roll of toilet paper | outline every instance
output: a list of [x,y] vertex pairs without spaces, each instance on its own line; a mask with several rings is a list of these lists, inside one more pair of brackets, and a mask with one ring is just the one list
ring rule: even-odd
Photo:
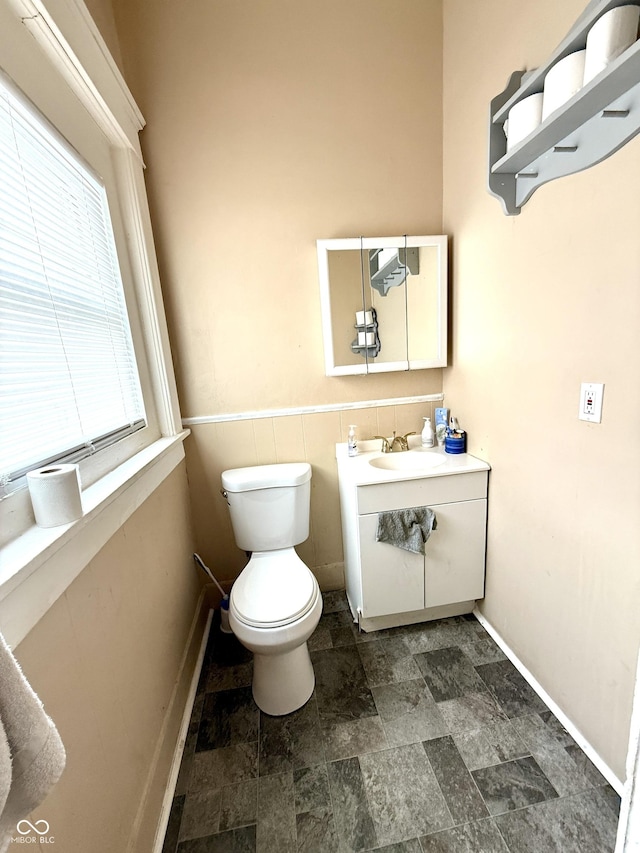
[[37,525],[46,528],[67,524],[80,518],[83,514],[78,466],[70,464],[62,464],[46,466],[27,473],[27,482]]
[[521,141],[538,127],[542,120],[543,93],[535,93],[516,103],[509,111],[507,129],[507,152]]
[[553,112],[568,100],[582,88],[583,82],[586,50],[580,50],[568,55],[554,65],[546,74],[544,85],[542,116],[543,121]]
[[612,61],[620,55],[637,40],[640,17],[640,5],[628,5],[614,8],[608,11],[597,20],[588,32],[586,43],[586,54],[583,81],[585,85],[601,72]]
[[358,346],[371,346],[375,345],[375,334],[371,332],[358,332]]
[[373,321],[372,312],[370,311],[357,311],[356,314],[356,325],[361,326],[366,325],[370,325]]

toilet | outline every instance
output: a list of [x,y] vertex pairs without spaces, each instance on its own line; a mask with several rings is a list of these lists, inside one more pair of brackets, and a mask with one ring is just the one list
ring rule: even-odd
[[322,612],[322,598],[316,578],[297,554],[294,546],[308,539],[309,521],[311,466],[307,463],[283,463],[225,470],[222,474],[223,495],[227,498],[236,545],[251,554],[250,560],[232,586],[229,603],[229,625],[239,641],[254,654],[253,695],[257,706],[267,714],[277,716],[288,714],[303,706],[314,692],[315,677],[306,642],[317,626]]

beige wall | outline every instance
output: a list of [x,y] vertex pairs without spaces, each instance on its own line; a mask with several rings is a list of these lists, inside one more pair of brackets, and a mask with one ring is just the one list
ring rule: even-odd
[[170,705],[202,586],[191,557],[193,546],[188,507],[187,481],[183,462],[119,530],[14,651],[23,671],[58,727],[67,752],[67,766],[57,785],[34,815],[49,822],[56,849],[69,853],[107,853],[150,850],[203,627],[201,618],[171,709]]
[[[481,3],[447,0],[445,7],[444,114],[444,230],[453,235],[454,360],[444,379],[447,404],[453,406],[470,433],[470,449],[492,464],[489,509],[487,587],[482,610],[546,690],[615,771],[623,779],[640,624],[639,447],[640,271],[640,140],[634,140],[605,163],[541,187],[517,218],[504,217],[500,203],[486,192],[486,147],[489,100],[504,88],[512,70],[535,67],[546,58],[584,8],[583,0],[559,3],[554,0],[485,0]],[[577,420],[580,381],[605,382],[603,424],[589,424]]]
[[123,65],[113,8],[110,0],[85,0],[85,4],[90,14],[107,46],[110,53],[121,71],[123,70]]
[[148,123],[142,135],[148,184],[184,417],[416,394],[431,378],[407,373],[381,377],[328,378],[324,376],[315,240],[341,236],[440,233],[442,192],[442,69],[440,0],[358,0],[317,3],[295,0],[193,0],[189,4],[142,0],[114,0],[127,80]]
[[[442,189],[442,25],[440,0],[361,0],[318,3],[269,0],[168,3],[157,0],[113,0],[127,79],[148,124],[141,137],[183,415],[189,417],[422,395],[441,392],[441,370],[327,379],[324,375],[316,249],[317,238],[440,233]],[[347,437],[339,414],[196,426],[186,448],[198,546],[224,579],[234,579],[244,557],[233,545],[226,508],[218,495],[221,470],[230,467],[304,458],[313,465],[312,537],[302,550],[325,587],[341,583],[341,540],[335,483],[334,443]],[[420,428],[421,420],[413,413],[397,421],[400,432]],[[368,415],[342,416],[342,421],[358,423],[360,437],[368,435]],[[395,422],[395,413],[383,412],[380,420]]]

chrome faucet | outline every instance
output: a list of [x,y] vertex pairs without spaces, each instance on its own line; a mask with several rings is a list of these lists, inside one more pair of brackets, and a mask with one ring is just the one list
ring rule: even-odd
[[385,437],[379,436],[374,436],[375,439],[381,439],[382,443],[382,453],[399,452],[403,452],[408,450],[408,437],[416,434],[415,431],[408,433],[403,436],[397,436],[395,430],[391,441]]

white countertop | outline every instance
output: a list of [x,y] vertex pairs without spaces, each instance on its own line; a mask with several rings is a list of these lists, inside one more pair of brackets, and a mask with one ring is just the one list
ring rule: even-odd
[[360,452],[354,457],[347,456],[347,443],[337,443],[336,448],[336,456],[340,477],[348,478],[354,485],[359,486],[390,482],[448,476],[456,474],[486,471],[490,470],[489,464],[482,460],[467,453],[459,454],[448,454],[441,447],[425,448],[413,448],[408,452],[414,454],[436,454],[442,458],[442,463],[428,468],[393,470],[377,468],[369,463],[371,459],[385,455],[379,450]]

